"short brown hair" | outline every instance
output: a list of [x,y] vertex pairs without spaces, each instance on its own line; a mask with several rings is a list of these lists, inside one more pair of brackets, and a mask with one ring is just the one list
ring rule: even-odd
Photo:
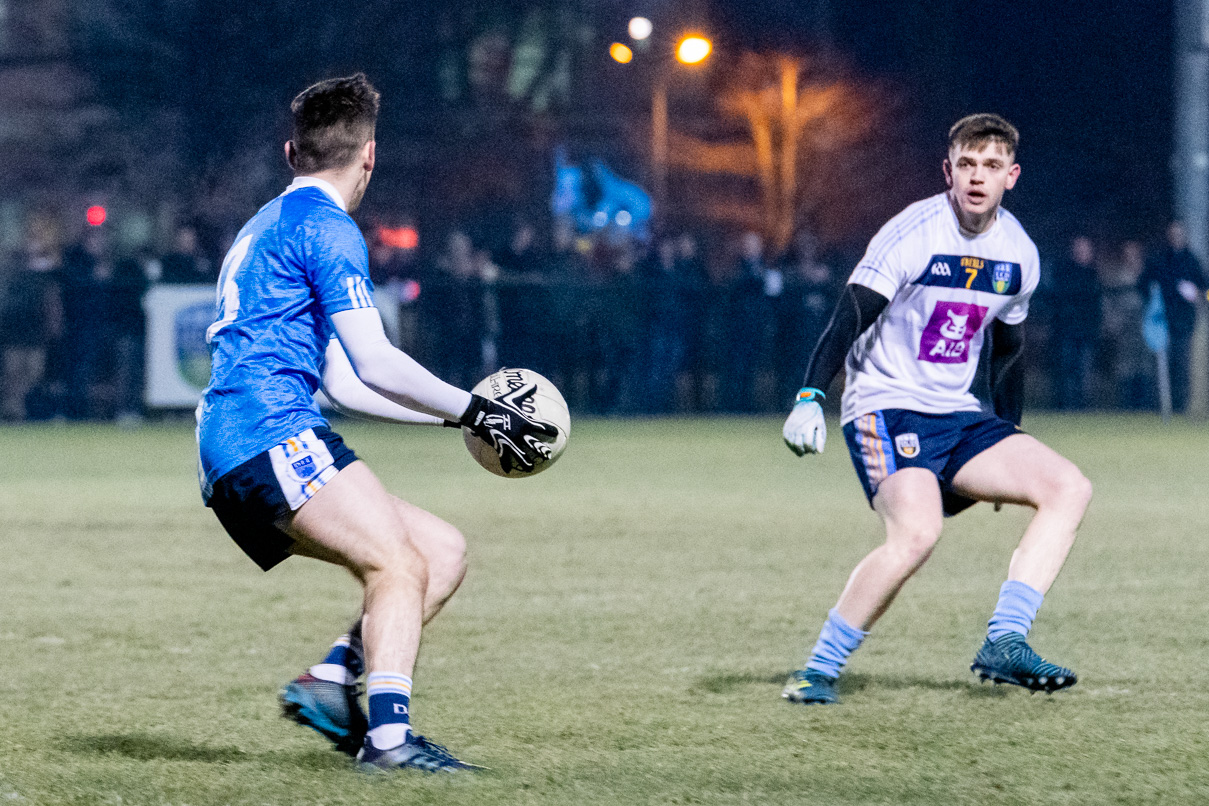
[[1010,155],[1015,155],[1019,145],[1019,132],[1013,125],[998,115],[987,113],[979,113],[962,118],[951,127],[948,142],[950,150],[954,145],[963,148],[972,148],[979,150],[989,142],[999,142]]
[[330,79],[316,83],[298,94],[291,103],[293,119],[294,168],[297,173],[312,173],[347,166],[355,159],[359,150],[373,138],[379,109],[379,94],[362,72],[348,77]]

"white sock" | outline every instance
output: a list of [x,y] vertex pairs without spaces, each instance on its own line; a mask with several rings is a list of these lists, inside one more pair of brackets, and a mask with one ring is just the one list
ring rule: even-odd
[[411,726],[405,723],[387,723],[371,729],[368,734],[374,746],[382,751],[398,746],[405,741]]
[[338,664],[321,663],[312,666],[308,669],[308,673],[312,676],[318,679],[343,685],[351,685],[355,683],[356,679],[346,667]]

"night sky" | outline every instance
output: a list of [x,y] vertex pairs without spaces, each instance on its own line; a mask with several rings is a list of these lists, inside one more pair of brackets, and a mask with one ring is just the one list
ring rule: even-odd
[[1020,1],[999,3],[940,0],[916,4],[853,0],[827,3],[816,0],[753,0],[715,5],[715,17],[740,45],[755,48],[803,49],[817,36],[820,6],[830,24],[822,37],[871,75],[889,78],[906,92],[914,113],[914,137],[937,162],[935,187],[920,188],[919,197],[940,189],[939,163],[948,126],[965,113],[988,111],[1001,113],[1021,129],[1022,181],[1005,201],[1039,241],[1055,241],[1080,228],[1105,241],[1129,237],[1154,238],[1170,211],[1170,161],[1172,122],[1172,6],[1168,3],[1147,4],[1117,0]]

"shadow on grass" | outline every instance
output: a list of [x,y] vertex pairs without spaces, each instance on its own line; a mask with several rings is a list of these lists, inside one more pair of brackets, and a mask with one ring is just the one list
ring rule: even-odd
[[[906,676],[883,676],[858,673],[846,673],[840,677],[839,690],[841,695],[876,689],[896,690],[917,689],[958,692],[977,698],[996,698],[1006,695],[1006,686],[979,685],[973,682]],[[728,693],[743,687],[754,685],[763,685],[783,686],[792,672],[786,671],[779,673],[760,673],[756,672],[736,673],[719,672],[702,675],[695,682],[695,689],[718,694]]]
[[990,698],[1004,696],[1006,687],[994,686],[979,686],[976,681],[948,680],[910,676],[886,676],[852,673],[841,677],[839,689],[841,694],[857,692],[872,689],[898,690],[917,689],[963,693],[971,697]]
[[339,769],[351,766],[348,757],[328,750],[288,751],[277,750],[264,753],[249,753],[235,746],[212,746],[200,744],[173,735],[138,733],[126,734],[83,735],[70,737],[65,744],[65,749],[81,755],[120,756],[140,761],[180,761],[216,764],[265,762],[277,765],[286,764],[310,769]]
[[135,733],[131,734],[113,734],[70,737],[66,744],[66,749],[80,754],[103,755],[118,755],[141,761],[163,760],[176,761],[193,761],[209,763],[224,763],[250,760],[248,754],[238,748],[229,746],[219,747],[202,745],[175,736]]

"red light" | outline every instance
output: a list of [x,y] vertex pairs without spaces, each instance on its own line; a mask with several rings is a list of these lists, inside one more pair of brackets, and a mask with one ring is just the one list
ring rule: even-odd
[[105,221],[107,217],[107,212],[105,207],[98,205],[93,205],[88,208],[86,212],[86,217],[87,223],[91,226],[101,226]]
[[417,248],[419,240],[416,228],[408,226],[395,228],[379,227],[378,232],[378,238],[383,245],[394,248],[409,250]]

